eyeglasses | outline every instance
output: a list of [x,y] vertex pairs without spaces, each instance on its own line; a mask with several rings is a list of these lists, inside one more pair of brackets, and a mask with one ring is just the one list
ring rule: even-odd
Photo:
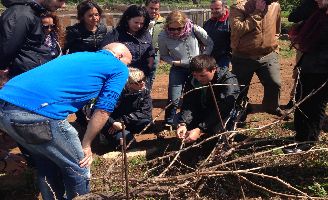
[[144,78],[140,80],[135,82],[129,82],[130,84],[134,84],[139,85],[146,82],[146,79]]
[[184,28],[185,27],[171,28],[169,26],[168,31],[174,32],[172,31],[179,31],[179,32],[183,30]]
[[51,29],[51,30],[55,29],[56,25],[55,27],[55,24],[52,24],[48,25],[42,25],[42,28],[46,30]]

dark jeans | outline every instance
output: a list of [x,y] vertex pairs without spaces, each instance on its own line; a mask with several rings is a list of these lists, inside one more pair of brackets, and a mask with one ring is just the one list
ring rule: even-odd
[[[321,122],[323,121],[325,114],[325,110],[328,99],[328,83],[322,88],[322,89],[299,105],[294,114],[294,124],[296,132],[295,140],[300,142],[307,141],[318,141],[321,127]],[[324,83],[328,80],[328,73],[324,74],[310,74],[300,73],[300,82],[297,86],[296,95],[300,98],[297,101],[305,97],[318,88]]]
[[256,60],[245,58],[238,57],[234,56],[232,58],[232,73],[236,75],[238,80],[239,84],[246,85],[246,88],[241,86],[241,91],[240,96],[247,96],[249,85],[255,72],[264,87],[264,95],[263,99],[262,104],[266,112],[274,112],[279,107],[280,91],[281,86],[280,71],[280,66],[278,58],[278,54],[275,52],[273,52],[261,58]]

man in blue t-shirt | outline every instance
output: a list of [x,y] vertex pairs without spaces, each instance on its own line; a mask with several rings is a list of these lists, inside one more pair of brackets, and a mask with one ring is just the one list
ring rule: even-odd
[[[39,184],[43,199],[53,199],[55,194],[57,199],[62,199],[65,195],[69,199],[89,192],[90,167],[92,160],[91,142],[103,127],[113,110],[128,77],[128,70],[126,65],[130,63],[132,58],[131,54],[126,46],[120,43],[112,43],[105,46],[100,52],[81,52],[60,57],[25,73],[15,77],[5,84],[0,93],[0,128],[6,132],[20,144],[29,150],[37,168]],[[81,145],[77,132],[66,120],[67,116],[81,108],[92,98],[97,98],[93,115],[89,123]]]

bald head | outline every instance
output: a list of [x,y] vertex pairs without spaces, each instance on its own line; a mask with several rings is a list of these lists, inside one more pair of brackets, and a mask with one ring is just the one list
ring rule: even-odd
[[124,44],[120,43],[113,42],[115,43],[111,43],[103,47],[104,50],[107,50],[112,52],[116,58],[117,58],[127,65],[131,64],[132,56],[129,50]]

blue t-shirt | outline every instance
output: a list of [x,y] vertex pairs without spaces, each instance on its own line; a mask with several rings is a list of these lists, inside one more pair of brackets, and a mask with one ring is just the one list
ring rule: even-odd
[[109,112],[113,112],[115,105],[126,82],[128,77],[128,71],[127,66],[118,59],[110,52],[106,50],[102,50],[97,52],[81,52],[59,57],[47,63],[20,75],[10,80],[0,91],[0,98],[14,105],[53,119],[65,119],[69,113],[73,113],[83,107],[90,99],[98,97],[95,108],[105,110]]

